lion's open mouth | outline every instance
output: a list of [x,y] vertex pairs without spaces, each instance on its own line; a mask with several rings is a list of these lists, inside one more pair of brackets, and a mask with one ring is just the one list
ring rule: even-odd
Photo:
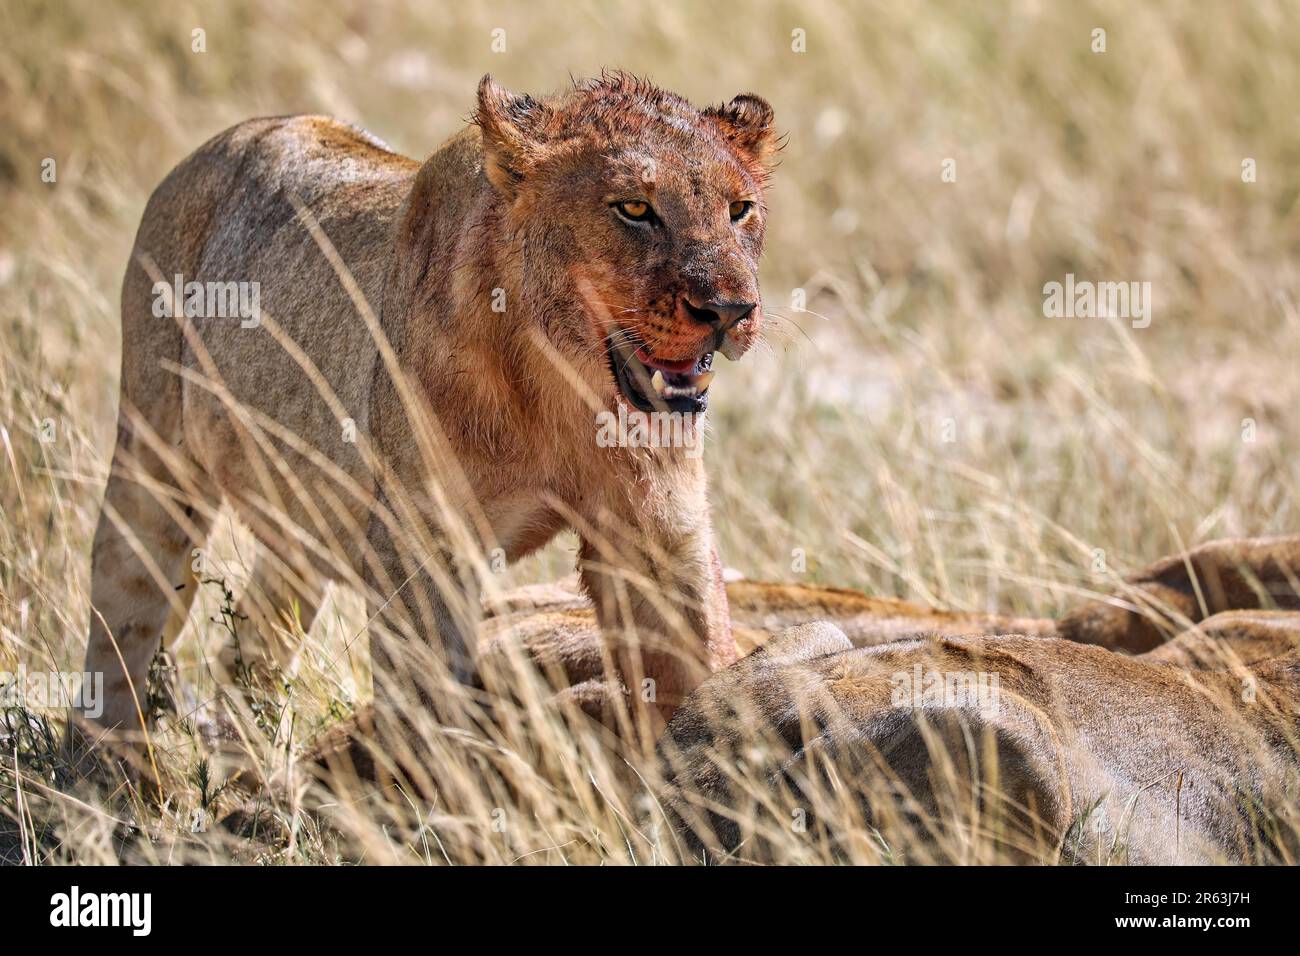
[[708,402],[707,392],[714,374],[712,370],[713,352],[706,352],[697,359],[669,360],[652,355],[646,346],[636,348],[611,342],[608,352],[612,372],[620,391],[635,407],[643,411],[670,411],[686,413],[700,413],[706,410]]

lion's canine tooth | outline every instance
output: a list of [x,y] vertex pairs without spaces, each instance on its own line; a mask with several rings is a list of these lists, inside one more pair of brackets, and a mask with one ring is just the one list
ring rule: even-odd
[[715,374],[712,370],[707,370],[694,377],[694,385],[697,392],[702,393],[707,390]]
[[652,386],[656,392],[661,395],[663,394],[666,386],[665,380],[662,371],[656,370],[653,375],[651,381]]

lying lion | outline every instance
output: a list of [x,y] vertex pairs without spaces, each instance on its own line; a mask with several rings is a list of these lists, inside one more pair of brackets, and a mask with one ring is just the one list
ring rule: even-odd
[[[1300,848],[1300,538],[1217,542],[1157,563],[1133,576],[1124,600],[1086,605],[1057,623],[969,618],[945,621],[888,610],[873,623],[867,599],[845,599],[827,624],[798,626],[703,685],[675,716],[659,746],[669,782],[665,798],[688,836],[717,851],[744,845],[749,855],[760,855],[766,814],[737,783],[736,762],[754,747],[756,725],[769,729],[759,741],[782,741],[759,771],[783,809],[809,805],[829,778],[860,801],[862,826],[932,838],[936,860],[952,860],[952,846],[980,829],[1014,859],[1141,863],[1298,862]],[[978,675],[996,680],[995,707],[976,694],[919,695],[916,676]]]
[[[1057,621],[945,612],[841,589],[735,582],[726,587],[741,660],[705,682],[677,711],[659,742],[659,797],[682,839],[721,858],[739,848],[746,859],[764,859],[777,831],[797,820],[833,847],[866,834],[912,848],[910,862],[1006,860],[1151,863],[1296,862],[1300,853],[1300,537],[1212,543],[1139,571],[1115,600],[1086,605]],[[560,685],[555,702],[576,702],[597,717],[627,690],[607,680],[598,625],[584,598],[571,586],[523,588],[496,606],[485,626],[489,658],[521,649]],[[314,758],[332,787],[345,774],[375,775],[373,752],[344,725],[323,742]],[[917,677],[990,677],[996,696],[928,694]],[[970,856],[953,855],[953,846],[973,846]]]

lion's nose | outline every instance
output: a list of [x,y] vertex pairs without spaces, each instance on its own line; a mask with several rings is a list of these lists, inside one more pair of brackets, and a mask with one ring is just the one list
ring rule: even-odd
[[754,310],[756,303],[713,301],[708,301],[697,305],[688,298],[684,298],[683,303],[687,312],[696,320],[709,325],[720,331],[725,331],[740,322]]

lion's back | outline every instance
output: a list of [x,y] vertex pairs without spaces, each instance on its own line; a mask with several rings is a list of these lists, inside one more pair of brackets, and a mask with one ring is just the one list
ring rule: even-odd
[[[273,434],[277,424],[357,477],[365,473],[353,434],[366,429],[375,344],[342,278],[348,275],[377,313],[389,262],[393,224],[420,164],[394,152],[368,133],[318,115],[248,120],[217,135],[179,164],[157,188],[146,207],[123,289],[123,391],[137,406],[177,401],[174,388],[158,388],[156,368],[170,362],[192,371],[180,391],[184,440],[189,457],[238,498],[241,484],[252,479],[229,399],[262,416]],[[211,294],[200,300],[200,313],[190,318],[195,340],[184,339],[179,323],[160,311],[158,281],[175,290],[237,289],[243,311],[231,316]],[[308,226],[314,222],[340,259],[337,269]],[[283,441],[275,444],[294,467],[308,467]],[[216,377],[228,391],[229,400],[206,383]]]

